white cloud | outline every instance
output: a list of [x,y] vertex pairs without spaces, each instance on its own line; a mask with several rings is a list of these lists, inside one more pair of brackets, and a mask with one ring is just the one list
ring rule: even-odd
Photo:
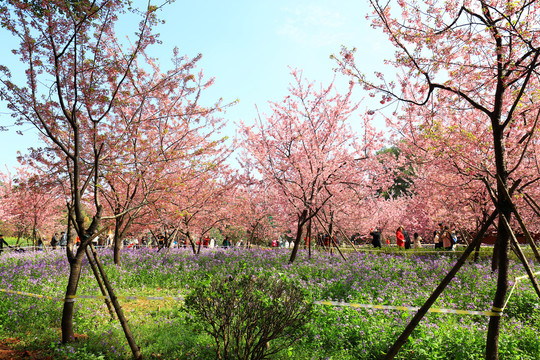
[[[339,44],[343,43],[346,39],[359,34],[350,34],[353,30],[350,25],[351,19],[343,14],[343,8],[337,8],[327,3],[324,5],[320,4],[298,5],[285,7],[281,9],[283,16],[278,25],[277,33],[295,42],[301,43],[307,46],[325,46]],[[357,15],[362,18],[361,14]]]

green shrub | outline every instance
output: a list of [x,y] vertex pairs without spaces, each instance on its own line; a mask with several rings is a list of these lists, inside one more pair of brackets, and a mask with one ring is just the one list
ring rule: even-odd
[[312,310],[312,305],[306,301],[306,296],[302,290],[287,278],[269,274],[260,274],[251,273],[234,276],[219,276],[194,288],[190,295],[186,298],[185,305],[186,310],[200,322],[204,329],[215,341],[218,359],[248,359],[252,360],[265,359],[283,350],[288,348],[300,338],[304,327],[311,318]]

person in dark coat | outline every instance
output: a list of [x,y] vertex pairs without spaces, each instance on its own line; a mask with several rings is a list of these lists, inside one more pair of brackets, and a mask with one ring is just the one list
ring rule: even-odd
[[374,248],[381,248],[381,233],[377,230],[379,229],[375,228],[371,230],[370,234],[372,237],[372,244]]
[[58,244],[57,233],[56,233],[52,236],[50,244],[52,248],[52,249],[56,249],[56,248]]
[[404,235],[405,245],[404,243],[405,249],[410,249],[411,247],[411,240],[410,236],[406,230],[404,229],[402,229],[403,237]]

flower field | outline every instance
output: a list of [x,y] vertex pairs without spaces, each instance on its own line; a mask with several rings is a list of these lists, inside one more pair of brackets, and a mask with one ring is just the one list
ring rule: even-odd
[[[455,262],[455,255],[421,254],[410,256],[394,253],[349,253],[346,260],[324,253],[316,253],[311,260],[303,252],[292,266],[287,264],[289,253],[285,250],[211,250],[196,256],[185,250],[172,250],[168,253],[145,249],[124,251],[121,266],[112,265],[111,253],[104,251],[100,255],[118,295],[150,296],[186,296],[196,284],[222,274],[234,275],[250,269],[259,272],[272,272],[291,279],[304,289],[310,301],[331,299],[352,303],[405,306],[420,306]],[[66,346],[59,343],[62,302],[10,294],[0,293],[0,338],[20,338],[19,346],[29,349],[45,349],[56,358],[77,359],[123,359],[131,356],[118,321],[109,321],[107,308],[101,300],[77,299],[74,323],[80,341]],[[284,359],[377,359],[386,351],[407,324],[413,313],[394,310],[363,309],[317,305],[312,319],[300,342],[271,358]],[[212,341],[193,317],[184,310],[180,302],[135,300],[121,302],[145,359],[215,359]],[[399,354],[399,359],[478,359],[484,356],[485,340],[488,316],[429,313]],[[68,276],[68,267],[64,252],[16,253],[4,253],[0,259],[0,288],[62,298]],[[530,285],[525,281],[519,283],[512,295],[505,310],[500,341],[500,359],[540,359],[540,302]],[[475,263],[467,263],[435,304],[436,308],[489,311],[496,284],[496,275],[490,272],[490,261],[485,259]],[[89,267],[85,265],[78,291],[79,295],[99,295],[99,290]],[[512,263],[511,276],[526,274],[520,264]]]

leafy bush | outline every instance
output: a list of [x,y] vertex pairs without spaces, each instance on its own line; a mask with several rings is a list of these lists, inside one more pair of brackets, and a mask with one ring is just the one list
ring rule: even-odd
[[291,281],[285,277],[265,273],[259,274],[251,273],[215,277],[210,281],[197,286],[186,299],[185,304],[186,310],[202,323],[205,332],[211,335],[215,342],[218,359],[264,359],[289,347],[299,339],[305,326],[311,318],[312,310],[312,305],[305,301],[306,297],[303,291]]

